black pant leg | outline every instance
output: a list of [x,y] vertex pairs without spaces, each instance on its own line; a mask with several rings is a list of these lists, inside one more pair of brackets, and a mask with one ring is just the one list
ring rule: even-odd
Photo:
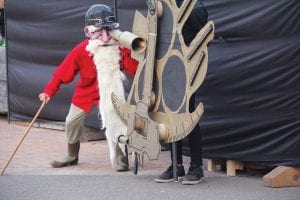
[[[190,151],[191,160],[191,164],[200,165],[202,165],[202,140],[200,127],[198,122],[198,124],[196,126],[188,136],[189,145]],[[196,102],[195,94],[193,94],[190,99],[189,110],[191,112],[193,112],[195,110],[195,106]]]
[[201,141],[202,139],[201,134],[200,127],[198,124],[189,135],[188,138],[190,150],[191,162],[190,164],[197,165],[202,165],[202,146]]
[[[177,164],[181,164],[180,165],[183,163],[182,158],[182,140],[176,142],[177,152]],[[172,164],[173,162],[172,158],[173,160],[172,145],[170,142],[169,146],[170,145],[171,156]]]

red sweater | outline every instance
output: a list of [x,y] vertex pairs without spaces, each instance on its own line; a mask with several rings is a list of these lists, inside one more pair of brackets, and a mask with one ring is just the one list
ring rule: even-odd
[[[87,112],[89,112],[93,105],[99,105],[99,101],[100,99],[99,95],[97,78],[96,69],[91,56],[89,54],[85,49],[88,43],[88,40],[84,40],[75,47],[66,57],[63,61],[54,72],[52,78],[49,82],[45,87],[44,92],[48,94],[52,98],[58,91],[61,84],[67,84],[73,81],[73,80],[78,73],[80,74],[80,79],[76,85],[75,91],[72,98],[72,103]],[[129,75],[134,76],[137,68],[138,62],[129,56],[131,53],[129,49],[124,48],[120,48],[120,53],[122,54],[120,64],[120,68],[125,70]]]

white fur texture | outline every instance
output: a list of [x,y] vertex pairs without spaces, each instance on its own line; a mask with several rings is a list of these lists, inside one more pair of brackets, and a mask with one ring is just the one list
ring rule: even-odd
[[97,71],[97,75],[99,87],[100,103],[99,107],[104,126],[106,127],[106,137],[109,147],[110,158],[113,168],[116,168],[116,149],[118,144],[121,149],[123,154],[125,155],[125,146],[117,142],[118,136],[125,134],[127,130],[126,126],[121,120],[114,109],[111,100],[111,93],[114,92],[118,96],[120,100],[125,102],[125,94],[123,85],[122,80],[124,78],[124,74],[120,70],[120,51],[118,45],[105,46],[101,46],[101,41],[97,40],[90,40],[88,45],[85,49],[93,55],[93,60],[96,66]]

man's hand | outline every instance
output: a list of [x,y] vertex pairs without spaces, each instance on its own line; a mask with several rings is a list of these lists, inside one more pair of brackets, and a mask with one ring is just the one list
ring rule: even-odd
[[44,102],[45,100],[46,105],[50,100],[51,99],[49,95],[45,93],[41,93],[40,95],[39,93],[39,97],[40,101]]

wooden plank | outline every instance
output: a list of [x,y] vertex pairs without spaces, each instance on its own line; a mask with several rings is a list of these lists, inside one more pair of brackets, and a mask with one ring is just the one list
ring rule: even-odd
[[237,168],[238,170],[242,170],[243,168],[243,163],[238,161],[231,160],[227,160],[226,162],[227,176],[236,176],[236,172]]
[[218,171],[216,170],[221,169],[222,171],[222,167],[225,166],[225,160],[215,159],[207,159],[207,165],[208,171]]
[[264,186],[269,187],[291,187],[300,186],[300,168],[287,167],[283,166],[279,166],[273,170],[263,177],[263,182]]
[[209,159],[208,160],[208,164],[207,162],[208,166],[208,171],[216,171],[216,166],[217,164],[215,160]]

